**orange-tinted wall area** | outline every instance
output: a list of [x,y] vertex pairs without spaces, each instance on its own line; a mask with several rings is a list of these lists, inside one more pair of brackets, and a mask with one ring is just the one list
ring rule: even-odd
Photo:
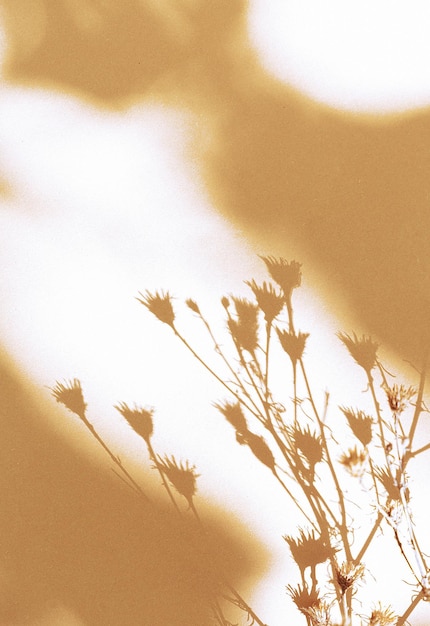
[[[3,76],[9,84],[41,87],[66,93],[106,110],[118,110],[148,97],[195,112],[202,139],[190,148],[213,205],[251,241],[260,241],[287,257],[306,259],[315,269],[325,296],[346,304],[360,322],[363,331],[371,333],[399,356],[421,364],[428,340],[430,256],[429,247],[430,151],[429,146],[430,114],[426,109],[401,117],[382,118],[347,114],[314,104],[267,75],[248,42],[245,28],[246,2],[226,0],[181,1],[118,0],[2,0],[7,51]],[[34,399],[31,384],[2,356],[0,380],[2,437],[0,485],[0,568],[5,584],[0,586],[0,624],[15,624],[38,618],[57,605],[66,606],[85,624],[121,626],[183,624],[198,626],[208,623],[213,605],[213,573],[208,563],[215,562],[219,547],[234,580],[246,573],[247,557],[215,515],[210,536],[194,546],[195,531],[157,504],[142,502],[123,483],[92,464],[86,455],[69,446],[41,416],[45,409]],[[8,181],[1,173],[3,194],[9,194]]]
[[364,327],[405,356],[420,359],[427,335],[429,258],[427,252],[428,224],[429,111],[423,110],[401,117],[382,118],[346,114],[314,105],[268,77],[261,68],[256,54],[250,49],[245,32],[246,2],[155,2],[132,0],[121,2],[59,2],[44,0],[19,4],[5,0],[5,13],[11,45],[5,73],[12,81],[53,87],[94,101],[101,107],[115,108],[149,96],[198,112],[202,130],[202,145],[194,147],[215,205],[246,232],[261,235],[289,257],[291,251],[310,258],[319,271],[328,294],[334,292],[358,313]]

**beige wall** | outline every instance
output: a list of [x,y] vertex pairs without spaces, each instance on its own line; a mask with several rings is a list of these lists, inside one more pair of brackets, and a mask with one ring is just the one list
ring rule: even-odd
[[[103,458],[86,438],[70,415],[54,413],[46,395],[40,401],[35,389],[75,375],[83,378],[96,421],[107,438],[155,490],[156,481],[139,465],[141,451],[116,422],[110,405],[121,400],[154,403],[160,414],[160,448],[176,454],[176,445],[194,458],[208,479],[201,491],[221,505],[205,510],[231,553],[245,588],[265,565],[265,551],[259,544],[269,529],[279,538],[287,529],[269,519],[280,495],[259,470],[249,469],[262,497],[257,507],[233,480],[236,443],[227,439],[212,414],[196,425],[189,416],[194,411],[206,416],[207,408],[221,394],[190,361],[183,362],[166,330],[147,320],[132,298],[139,289],[169,288],[180,297],[199,296],[210,309],[225,292],[244,289],[242,279],[265,276],[255,254],[277,254],[304,261],[305,293],[301,306],[305,321],[321,335],[343,329],[376,335],[393,362],[407,358],[420,367],[427,345],[429,259],[427,109],[388,118],[355,115],[317,105],[268,75],[246,37],[246,2],[153,2],[141,0],[96,3],[50,0],[22,3],[4,0],[5,48],[0,108],[0,178],[2,182],[1,286],[3,343],[19,370],[4,357],[2,418],[6,444],[2,474],[4,571],[8,595],[4,619],[15,624],[64,611],[81,624],[205,624],[200,600],[207,581],[187,560],[174,518],[158,510],[143,510],[101,469]],[[243,511],[250,528],[249,544],[227,536],[226,526]],[[336,363],[323,371],[336,384],[341,358],[329,341]],[[283,611],[285,577],[281,575],[275,594]],[[212,458],[201,449],[204,436],[218,447]],[[354,372],[345,375],[345,389],[356,383]],[[269,548],[273,555],[281,541],[276,538]],[[159,595],[159,578],[168,591]],[[339,403],[349,402],[339,391]]]

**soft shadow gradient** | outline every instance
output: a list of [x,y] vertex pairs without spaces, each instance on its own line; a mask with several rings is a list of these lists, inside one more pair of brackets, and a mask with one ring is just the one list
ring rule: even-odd
[[428,173],[430,158],[427,137],[430,127],[430,112],[422,110],[404,117],[374,118],[347,115],[312,104],[265,75],[246,39],[246,2],[194,2],[171,3],[130,0],[123,2],[81,3],[81,12],[72,9],[73,3],[42,0],[27,6],[25,13],[11,0],[4,4],[11,50],[5,67],[9,81],[50,86],[96,101],[101,107],[119,107],[150,95],[198,113],[202,141],[194,148],[215,205],[248,235],[290,257],[291,251],[317,268],[326,297],[345,302],[358,315],[363,327],[403,357],[420,364],[428,338],[430,256],[428,249],[430,183]]
[[[316,270],[328,303],[343,301],[359,318],[362,327],[397,354],[420,365],[428,345],[430,255],[428,246],[430,185],[429,110],[421,110],[403,117],[375,118],[348,115],[313,104],[266,75],[246,40],[246,1],[188,2],[137,0],[93,2],[3,0],[9,50],[3,72],[10,83],[62,91],[106,109],[117,110],[150,98],[193,112],[201,140],[193,144],[190,156],[201,172],[215,207],[265,251],[304,260]],[[189,528],[170,514],[141,505],[131,492],[72,451],[43,421],[18,373],[4,360],[0,379],[2,432],[1,523],[2,566],[12,587],[0,609],[0,622],[19,622],[42,614],[58,602],[74,611],[87,624],[200,626],[208,622],[211,581],[200,555],[188,549]],[[240,550],[223,536],[232,563],[240,562]]]
[[48,422],[41,403],[36,401],[34,391],[3,356],[0,365],[0,416],[2,439],[0,483],[0,535],[1,557],[0,623],[13,626],[41,619],[57,606],[66,607],[87,626],[111,624],[129,626],[136,624],[158,626],[169,624],[201,626],[210,622],[211,605],[218,590],[214,569],[227,573],[230,582],[239,584],[243,574],[247,575],[256,567],[244,555],[260,553],[255,540],[238,544],[233,535],[238,532],[233,519],[228,519],[235,531],[228,533],[219,527],[226,522],[225,514],[215,512],[207,519],[205,534],[190,516],[182,517],[153,499],[152,504],[140,498],[109,470],[109,459],[103,468],[68,444],[66,438],[59,433],[66,428],[66,417],[58,410],[58,428]]

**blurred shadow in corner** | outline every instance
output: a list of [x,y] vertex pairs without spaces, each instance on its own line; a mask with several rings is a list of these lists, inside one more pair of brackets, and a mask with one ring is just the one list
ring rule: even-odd
[[[220,531],[221,513],[208,522],[205,534],[191,516],[186,519],[155,503],[139,497],[115,475],[92,463],[87,451],[81,454],[69,446],[65,437],[46,420],[43,405],[3,355],[0,361],[0,426],[2,435],[0,485],[0,624],[15,626],[19,624],[45,624],[44,618],[59,606],[65,608],[84,626],[114,624],[118,626],[144,625],[163,626],[167,624],[200,626],[210,623],[211,607],[219,593],[220,572],[227,573],[230,584],[240,584],[241,576],[261,567],[261,557],[249,559],[245,552],[258,552],[257,542],[234,540],[235,532]],[[64,417],[58,410],[58,419],[64,423]]]

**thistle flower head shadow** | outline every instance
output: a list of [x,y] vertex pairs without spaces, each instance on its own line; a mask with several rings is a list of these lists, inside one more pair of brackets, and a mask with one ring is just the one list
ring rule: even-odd
[[368,455],[366,450],[361,450],[356,447],[351,448],[346,452],[341,455],[339,459],[339,463],[347,470],[352,477],[360,477],[364,474]]
[[237,319],[229,317],[228,322],[228,328],[234,340],[240,348],[247,351],[253,356],[258,346],[258,305],[244,298],[240,298],[232,297],[236,309]]
[[385,387],[385,391],[387,399],[390,409],[394,412],[399,414],[405,410],[407,404],[411,399],[417,392],[416,388],[412,386],[408,386],[395,384],[391,387],[387,386]]
[[283,295],[275,290],[272,284],[264,282],[260,286],[253,280],[244,282],[250,287],[257,301],[258,306],[263,313],[267,323],[271,324],[276,317],[280,314],[285,304],[285,299]]
[[371,615],[367,619],[367,626],[394,626],[397,624],[398,616],[392,611],[391,607],[383,607],[379,602],[378,606],[373,609]]
[[354,332],[352,337],[346,333],[338,332],[337,336],[347,348],[350,354],[359,366],[362,367],[369,376],[372,370],[377,363],[377,352],[379,345],[368,336],[363,335],[360,339]]
[[319,595],[319,591],[315,588],[309,589],[305,583],[302,587],[299,583],[296,588],[289,584],[286,589],[292,600],[300,612],[307,616],[309,609],[319,606],[322,601]]
[[365,448],[372,442],[372,432],[373,418],[360,410],[355,410],[348,407],[339,407],[347,419],[349,426],[355,436]]
[[213,405],[225,418],[235,429],[237,433],[244,435],[248,432],[248,427],[246,419],[239,402],[224,401],[223,403],[214,403]]
[[307,532],[299,528],[299,537],[284,536],[284,540],[287,542],[294,560],[302,572],[308,567],[314,567],[319,564],[323,563],[333,556],[335,552],[334,548],[327,544],[321,536],[317,537],[314,530]]
[[297,424],[294,425],[287,428],[288,434],[295,448],[300,452],[302,457],[307,461],[310,467],[313,470],[316,464],[322,461],[324,457],[324,452],[321,437],[314,432],[312,432],[309,426],[303,427]]
[[283,350],[288,354],[294,368],[296,367],[298,361],[302,358],[305,348],[309,333],[295,332],[283,330],[276,328],[276,331]]
[[124,401],[114,407],[125,419],[133,430],[149,444],[150,443],[150,439],[153,433],[153,416],[154,410],[152,409],[135,406],[134,408],[130,408]]
[[152,293],[147,290],[145,294],[139,293],[140,297],[135,298],[144,306],[158,319],[162,322],[168,325],[174,329],[175,314],[173,308],[171,295],[167,292],[159,291]]
[[272,256],[264,257],[264,256],[259,257],[263,260],[271,277],[281,288],[287,301],[291,301],[291,296],[294,289],[300,287],[302,275],[301,272],[301,264],[294,260],[289,262],[283,258],[276,258]]
[[168,457],[169,456],[162,457],[158,456],[156,468],[162,471],[179,494],[186,498],[191,507],[193,498],[197,491],[196,480],[199,476],[195,471],[195,466],[190,466],[188,461],[184,462],[177,462],[174,456]]
[[352,562],[345,562],[335,568],[336,582],[340,590],[342,595],[344,595],[348,589],[353,588],[356,583],[361,580],[364,574],[365,566],[361,563],[356,564]]
[[69,410],[77,415],[82,419],[84,419],[87,406],[84,400],[81,382],[75,378],[75,379],[63,382],[63,383],[56,381],[56,386],[50,389],[52,394],[56,401],[64,405]]

